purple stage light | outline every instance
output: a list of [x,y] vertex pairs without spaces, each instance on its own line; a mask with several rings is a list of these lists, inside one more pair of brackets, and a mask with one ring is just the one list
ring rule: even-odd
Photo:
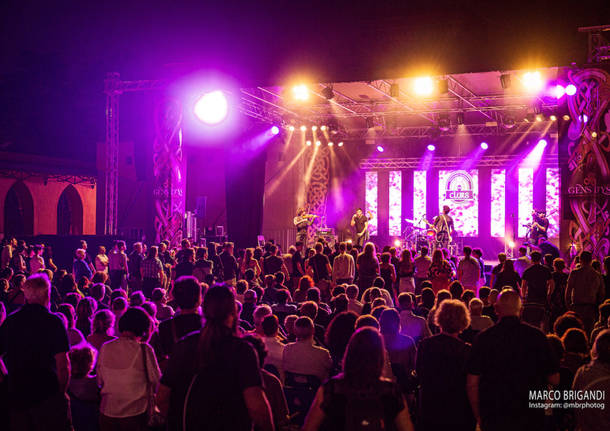
[[427,146],[427,150],[430,151],[435,151],[436,147],[434,146],[436,145],[430,144]]
[[273,135],[277,135],[281,132],[280,131],[279,127],[275,126],[274,125],[271,129],[271,134]]
[[194,113],[199,120],[209,125],[215,125],[220,123],[227,117],[228,111],[228,103],[223,91],[217,90],[202,95],[195,104],[194,109]]
[[572,96],[576,94],[577,89],[575,85],[571,84],[570,84],[565,88],[565,92],[568,96]]
[[384,148],[383,147],[379,145],[378,147],[377,145],[377,151],[380,152],[384,152]]
[[489,146],[486,142],[482,142],[480,145],[481,149],[486,150],[490,147]]
[[547,143],[548,142],[544,139],[540,139],[537,144],[537,145],[542,147],[546,147]]
[[578,120],[579,118],[579,121],[586,124],[588,121],[588,116],[585,114],[581,114],[583,115],[579,115]]

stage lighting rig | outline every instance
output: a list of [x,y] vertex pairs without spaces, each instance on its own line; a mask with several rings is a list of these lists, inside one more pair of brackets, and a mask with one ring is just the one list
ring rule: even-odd
[[464,119],[465,115],[464,112],[458,112],[456,116],[456,119],[457,125],[463,125],[464,123]]
[[506,89],[510,88],[511,84],[511,75],[509,74],[501,74],[500,77],[500,81],[502,89]]
[[334,94],[333,87],[331,86],[327,86],[321,91],[322,96],[328,100],[330,100],[334,98]]
[[450,130],[450,125],[451,127],[450,120],[448,114],[441,114],[440,116],[439,114],[438,126],[440,130],[446,132]]

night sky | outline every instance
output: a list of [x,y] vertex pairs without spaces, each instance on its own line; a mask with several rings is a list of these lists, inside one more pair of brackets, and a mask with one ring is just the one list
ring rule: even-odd
[[[377,79],[419,73],[423,70],[441,73],[471,72],[581,63],[585,60],[586,37],[576,31],[578,26],[610,24],[610,7],[607,1],[571,2],[571,7],[558,2],[466,1],[332,2],[191,1],[187,2],[157,1],[117,2],[113,1],[45,2],[8,0],[0,8],[0,151],[20,151],[89,160],[95,158],[95,143],[104,139],[104,113],[103,78],[106,71],[118,71],[124,79],[146,79],[179,76],[194,70],[213,69],[233,77],[243,86],[280,84],[300,73],[319,82]],[[122,139],[138,139],[138,127],[125,128]]]

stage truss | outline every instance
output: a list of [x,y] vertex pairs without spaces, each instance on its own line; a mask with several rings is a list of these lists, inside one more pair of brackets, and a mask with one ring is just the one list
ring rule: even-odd
[[[422,164],[422,158],[371,158],[362,160],[359,165],[360,170],[387,170],[420,169]],[[512,155],[495,155],[493,156],[485,156],[478,160],[476,164],[477,168],[481,167],[502,168],[516,164],[521,157]],[[454,169],[459,169],[467,158],[463,157],[435,157],[430,163],[430,168]],[[546,155],[541,161],[541,166],[557,166],[558,162],[557,155]]]

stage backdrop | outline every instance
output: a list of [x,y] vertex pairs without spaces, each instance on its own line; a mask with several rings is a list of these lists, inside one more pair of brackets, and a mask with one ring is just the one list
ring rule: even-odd
[[567,82],[573,83],[577,88],[577,94],[570,98],[565,111],[562,115],[567,115],[571,118],[562,124],[560,130],[560,154],[562,162],[562,194],[564,203],[562,236],[561,237],[562,249],[571,251],[572,256],[582,250],[591,250],[599,260],[610,253],[610,118],[610,76],[607,70],[592,68],[583,70],[575,69],[565,70],[563,78]]

